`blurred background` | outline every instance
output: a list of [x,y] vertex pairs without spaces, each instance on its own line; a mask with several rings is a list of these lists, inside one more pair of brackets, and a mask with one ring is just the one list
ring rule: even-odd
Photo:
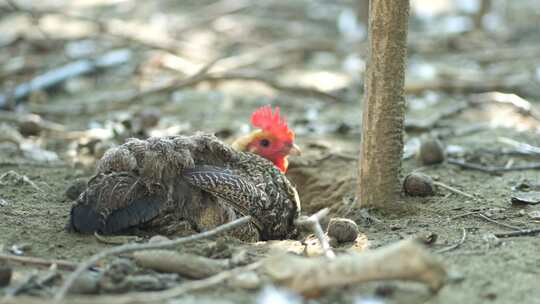
[[[329,206],[331,215],[353,219],[368,237],[371,249],[425,232],[438,248],[457,244],[444,255],[445,264],[461,273],[432,300],[426,300],[427,291],[419,292],[406,288],[394,298],[404,304],[404,295],[421,295],[423,299],[414,298],[410,303],[529,303],[537,289],[539,241],[529,237],[498,239],[494,233],[504,230],[539,227],[540,178],[539,174],[540,128],[540,0],[411,0],[408,40],[408,63],[405,86],[406,106],[403,174],[420,171],[459,190],[458,194],[440,188],[432,197],[402,197],[403,212],[373,213],[375,217],[356,207],[356,166],[361,132],[363,81],[368,58],[367,1],[291,0],[176,0],[146,1],[124,0],[0,0],[0,252],[18,244],[31,244],[31,255],[76,260],[94,253],[105,245],[83,236],[63,233],[73,198],[85,189],[87,179],[94,174],[95,163],[108,148],[122,143],[129,137],[193,134],[198,131],[213,133],[227,142],[250,131],[250,114],[261,105],[280,106],[304,155],[292,158],[287,176],[297,187],[305,215]],[[428,135],[441,141],[436,150],[465,164],[448,163],[429,166],[419,160],[421,141]],[[378,293],[353,286],[331,293],[328,304],[344,298]],[[514,205],[514,192],[531,190],[531,200]],[[211,289],[220,300],[227,289]],[[393,290],[382,286],[381,293],[393,295]],[[346,303],[375,303],[350,300]]]
[[[266,104],[280,105],[300,138],[342,138],[358,141],[361,122],[361,103],[367,56],[367,31],[368,1],[255,1],[251,0],[189,1],[80,0],[76,1],[56,1],[1,0],[0,5],[0,121],[7,123],[5,133],[32,139],[32,147],[51,151],[46,157],[72,158],[79,162],[82,156],[99,157],[107,147],[123,141],[126,137],[191,133],[198,130],[213,132],[225,139],[249,131],[249,114],[258,106]],[[434,122],[471,105],[470,94],[490,92],[513,93],[519,96],[498,96],[513,105],[515,97],[535,101],[540,95],[540,4],[536,1],[472,0],[412,0],[411,5],[406,91],[408,103],[407,126],[409,131],[425,131],[431,129]],[[468,117],[476,122],[481,118],[490,125],[529,129],[535,126],[524,117],[514,117],[498,106],[495,111],[472,112]],[[5,150],[15,157],[18,149]]]

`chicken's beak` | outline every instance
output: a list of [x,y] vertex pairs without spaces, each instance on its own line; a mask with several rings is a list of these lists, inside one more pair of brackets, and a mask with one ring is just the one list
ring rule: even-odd
[[297,156],[301,155],[302,151],[301,151],[300,147],[295,144],[293,144],[289,152],[289,155]]

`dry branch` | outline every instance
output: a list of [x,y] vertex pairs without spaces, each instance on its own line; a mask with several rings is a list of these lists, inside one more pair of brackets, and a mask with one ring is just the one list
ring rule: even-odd
[[95,254],[87,260],[80,263],[76,270],[69,276],[59,290],[55,297],[55,300],[62,300],[77,278],[87,269],[98,261],[108,256],[143,250],[167,248],[194,241],[215,236],[250,222],[252,217],[246,216],[241,218],[207,231],[200,233],[167,241],[153,243],[137,244],[128,244],[110,248]]
[[476,106],[491,103],[495,103],[508,105],[514,107],[519,113],[523,115],[528,116],[540,122],[540,113],[534,108],[530,102],[526,100],[515,94],[510,94],[498,92],[494,91],[495,92],[490,92],[478,94],[473,94],[470,99],[469,104]]
[[149,251],[138,252],[134,253],[134,258],[137,264],[145,268],[149,268],[157,271],[171,273],[177,273],[185,277],[196,279],[206,278],[219,273],[227,269],[229,266],[228,260],[223,260],[212,259],[191,254],[183,254],[170,250],[147,250]]
[[[108,98],[104,100],[90,104],[85,103],[79,104],[72,104],[69,106],[61,106],[63,107],[51,111],[50,105],[41,109],[35,107],[31,110],[35,113],[46,114],[81,114],[83,113],[88,114],[106,111],[116,110],[127,106],[135,101],[151,95],[169,93],[182,88],[191,86],[201,82],[212,66],[220,60],[219,58],[211,61],[198,70],[197,72],[190,76],[185,78],[173,79],[165,84],[146,89],[141,91],[131,92],[117,98]],[[79,132],[75,132],[73,137],[78,137]]]
[[31,265],[43,267],[49,267],[56,264],[59,269],[70,270],[75,270],[78,265],[77,263],[64,260],[50,259],[44,259],[36,257],[19,256],[4,254],[0,254],[0,261],[7,263],[15,263],[25,265]]
[[263,269],[275,283],[286,287],[294,291],[305,294],[312,294],[330,288],[371,281],[388,280],[405,280],[425,283],[433,291],[438,291],[445,283],[447,277],[445,267],[433,256],[416,240],[406,240],[378,249],[358,254],[354,253],[339,256],[334,259],[306,258],[290,255],[286,255],[273,257],[264,262]]
[[443,183],[438,181],[434,181],[433,184],[440,187],[445,189],[451,192],[456,194],[461,195],[468,198],[472,200],[473,200],[476,198],[472,195],[455,188]]
[[491,166],[487,166],[471,163],[466,162],[458,159],[448,158],[447,163],[458,166],[464,169],[468,169],[473,170],[484,172],[490,174],[500,174],[506,172],[517,171],[536,170],[540,169],[540,163],[531,163],[523,165],[509,167],[503,166],[499,167]]
[[0,95],[0,109],[9,107],[12,99],[15,105],[34,92],[46,90],[55,86],[69,79],[93,72],[101,68],[109,68],[127,63],[131,58],[131,51],[124,49],[120,49],[111,51],[102,55],[95,59],[83,59],[71,62],[63,66],[55,68],[35,77],[28,82],[18,85],[11,94]]
[[323,218],[327,216],[329,212],[329,208],[325,208],[308,217],[306,216],[302,216],[296,220],[296,224],[300,226],[308,226],[313,232],[318,239],[320,243],[324,253],[327,258],[331,259],[335,258],[335,254],[332,250],[321,226],[320,222]]
[[512,237],[527,236],[534,236],[540,234],[540,228],[535,228],[537,229],[526,229],[510,232],[505,232],[497,233],[493,234],[497,237],[502,238]]
[[452,220],[458,218],[467,216],[471,216],[471,215],[497,225],[510,229],[520,231],[522,231],[522,228],[497,221],[480,212],[476,211],[472,212],[468,212],[460,215],[455,216],[451,218]]
[[455,244],[441,249],[435,252],[441,254],[442,253],[454,250],[456,249],[464,243],[466,239],[467,235],[467,230],[464,228],[462,228],[462,236],[460,240]]
[[[76,296],[70,297],[68,302],[74,304],[88,304],[97,303],[120,304],[154,303],[171,299],[178,297],[186,293],[209,288],[245,273],[255,270],[261,266],[261,261],[248,265],[225,271],[211,277],[205,279],[188,282],[176,287],[162,291],[156,292],[136,292],[125,295],[113,296]],[[33,297],[14,297],[3,300],[2,304],[42,304],[44,300]]]
[[502,143],[504,143],[510,145],[514,147],[518,153],[526,155],[535,156],[540,156],[540,147],[531,145],[523,142],[519,142],[510,138],[503,137],[499,137],[497,140]]

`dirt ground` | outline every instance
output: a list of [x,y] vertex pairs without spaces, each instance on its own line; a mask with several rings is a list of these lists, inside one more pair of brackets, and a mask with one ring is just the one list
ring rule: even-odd
[[[197,131],[215,133],[226,142],[248,131],[249,114],[261,104],[280,105],[304,152],[302,156],[292,158],[288,177],[297,186],[305,215],[330,206],[332,216],[352,218],[369,240],[369,248],[376,248],[416,235],[432,233],[438,237],[430,249],[433,253],[459,243],[457,247],[438,254],[453,278],[437,295],[417,283],[379,282],[333,289],[308,303],[540,303],[540,292],[537,287],[540,268],[540,240],[537,235],[502,238],[495,233],[540,227],[540,205],[512,203],[511,199],[517,190],[539,190],[539,170],[510,170],[497,174],[463,168],[449,162],[423,167],[415,157],[419,139],[429,134],[439,137],[450,158],[485,166],[513,168],[539,162],[540,90],[539,4],[534,1],[494,1],[481,29],[473,27],[474,12],[460,1],[441,1],[440,8],[423,1],[414,1],[410,25],[407,82],[406,145],[402,176],[419,171],[444,184],[466,193],[459,194],[438,186],[434,197],[401,197],[393,210],[368,210],[378,221],[368,220],[356,199],[356,159],[360,140],[362,81],[367,56],[361,28],[349,19],[355,8],[351,1],[217,1],[152,1],[84,1],[70,5],[53,0],[40,2],[26,1],[19,8],[0,3],[0,86],[5,95],[17,85],[63,64],[121,49],[131,52],[128,62],[65,81],[49,89],[33,93],[16,107],[16,112],[0,112],[0,253],[13,253],[20,248],[22,255],[80,261],[109,246],[94,237],[68,233],[64,229],[72,202],[64,193],[75,180],[93,175],[95,162],[106,148],[133,136],[191,134]],[[220,286],[180,297],[173,303],[251,303],[261,298],[261,291]],[[181,249],[209,256],[229,256],[238,248],[251,245],[228,239],[216,253],[218,240],[207,240]],[[215,58],[220,58],[211,69],[215,78],[179,85],[177,80],[189,77]],[[29,136],[19,127],[30,119],[23,113],[32,113],[41,116],[40,133]],[[159,109],[159,122],[145,129],[139,127],[146,111]],[[22,281],[34,268],[17,266],[12,285]],[[93,21],[74,18],[69,14],[89,16]],[[382,288],[393,291],[381,297]],[[107,24],[100,33],[96,24]],[[36,293],[47,298],[50,291]]]

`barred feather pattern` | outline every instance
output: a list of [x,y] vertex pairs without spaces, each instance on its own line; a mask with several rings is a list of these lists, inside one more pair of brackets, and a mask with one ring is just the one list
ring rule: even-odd
[[[182,234],[180,227],[188,227],[194,231],[204,231],[243,215],[252,215],[253,222],[232,232],[241,239],[250,241],[285,238],[295,236],[294,220],[300,212],[300,203],[296,191],[284,175],[269,161],[255,154],[239,152],[224,144],[212,135],[198,134],[193,136],[173,136],[161,138],[150,138],[146,140],[130,139],[125,144],[108,151],[98,163],[96,176],[89,184],[88,188],[73,205],[69,226],[71,230],[83,232],[85,224],[92,229],[99,227],[107,233],[116,233],[123,229],[136,227],[168,234]],[[124,225],[112,225],[115,219],[123,221]],[[131,215],[135,219],[125,219]]]

